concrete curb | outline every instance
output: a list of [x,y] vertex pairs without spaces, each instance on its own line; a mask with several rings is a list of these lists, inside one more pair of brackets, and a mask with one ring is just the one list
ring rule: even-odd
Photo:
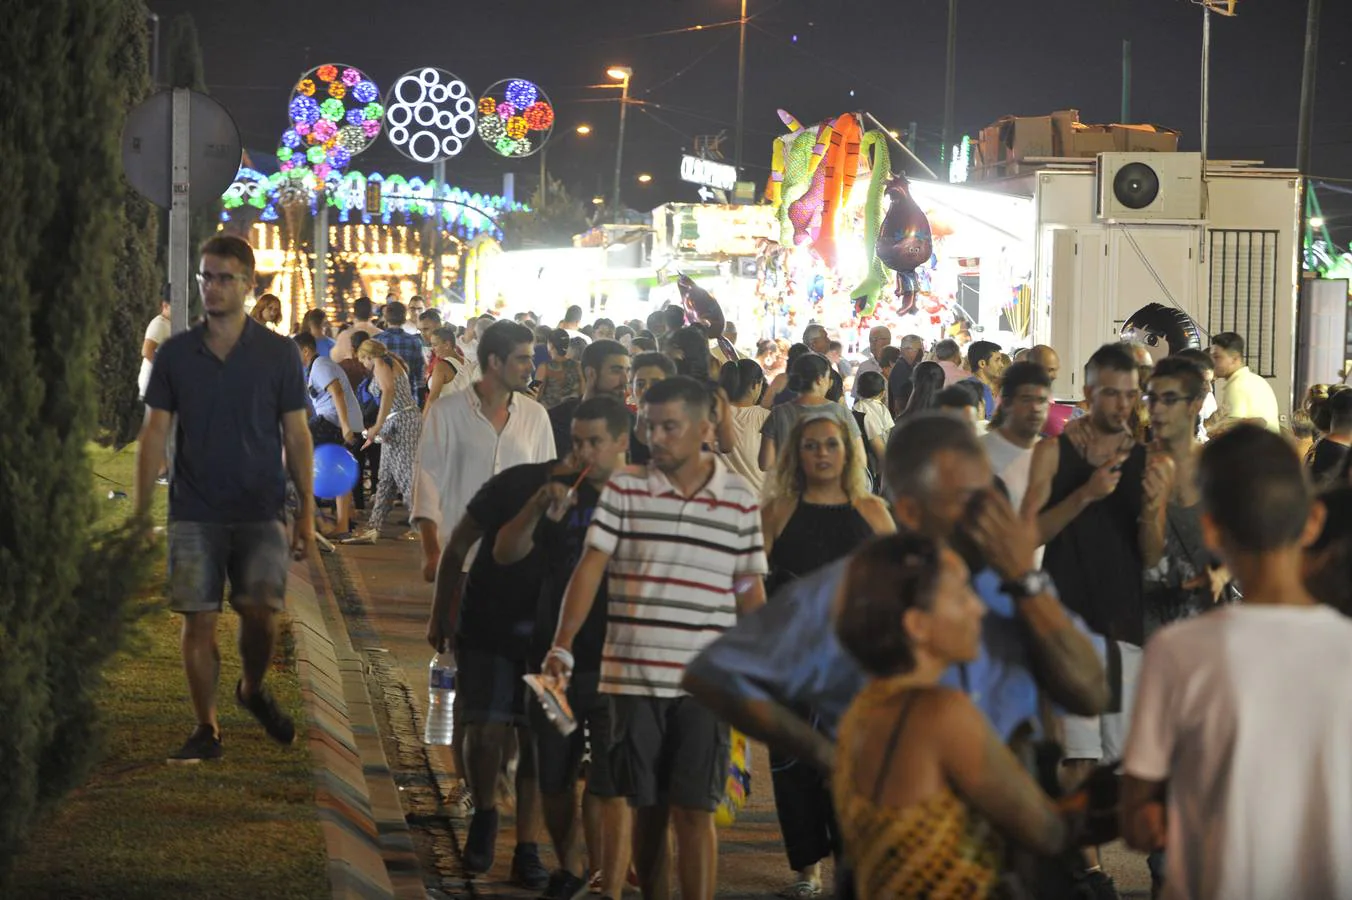
[[334,900],[409,900],[426,897],[416,854],[379,736],[360,656],[353,650],[322,565],[317,559],[292,565],[286,599],[296,646],[297,667],[307,721],[306,739],[314,761],[318,815],[325,842]]

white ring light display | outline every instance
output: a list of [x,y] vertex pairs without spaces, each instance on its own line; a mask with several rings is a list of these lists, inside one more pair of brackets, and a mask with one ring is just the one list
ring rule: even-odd
[[431,163],[448,159],[458,155],[464,150],[465,140],[476,132],[477,104],[465,82],[446,70],[435,67],[426,67],[405,73],[396,81],[387,97],[385,121],[387,134],[392,144],[405,156],[419,163]]

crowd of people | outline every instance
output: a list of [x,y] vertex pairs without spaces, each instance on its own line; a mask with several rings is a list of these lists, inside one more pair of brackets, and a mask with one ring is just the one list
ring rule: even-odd
[[[266,296],[245,315],[253,252],[240,238],[214,237],[201,251],[205,322],[151,350],[138,466],[137,509],[147,511],[172,426],[170,592],[184,619],[184,658],[199,725],[173,760],[218,759],[214,626],[227,582],[240,618],[245,674],[235,693],[278,741],[295,733],[262,684],[284,586],[286,476],[294,489],[292,549],[384,539],[401,497],[432,593],[427,640],[457,661],[454,766],[464,783],[451,801],[469,820],[462,861],[471,874],[493,867],[503,793],[516,796],[511,880],[546,897],[621,896],[631,876],[646,898],[714,896],[718,850],[715,814],[728,788],[730,727],[767,744],[792,899],[823,895],[823,861],[836,859],[836,897],[1116,897],[1094,848],[1120,835],[1145,852],[1156,892],[1171,898],[1351,897],[1352,717],[1343,718],[1352,647],[1351,389],[1318,386],[1286,424],[1268,382],[1246,368],[1243,336],[1216,333],[1208,346],[1157,358],[1144,345],[1106,344],[1082,362],[1083,397],[1053,397],[1062,362],[1055,349],[902,337],[876,326],[856,366],[822,325],[808,324],[798,345],[769,340],[733,359],[677,306],[621,325],[571,308],[554,328],[527,311],[452,325],[420,300],[352,303],[352,322],[330,323],[315,309],[288,340]],[[324,513],[311,493],[310,447],[344,443],[364,468],[357,490]],[[565,736],[525,685],[529,674],[566,699],[579,727]],[[551,840],[558,868],[545,869],[537,842]]]

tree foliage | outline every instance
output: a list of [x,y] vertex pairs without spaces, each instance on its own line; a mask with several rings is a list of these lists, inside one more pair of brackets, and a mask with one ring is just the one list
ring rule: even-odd
[[[141,337],[151,319],[158,314],[164,281],[163,270],[157,260],[161,217],[157,209],[123,181],[117,256],[114,273],[114,291],[107,299],[108,319],[96,360],[101,438],[118,445],[133,440],[144,410],[138,396],[136,381],[141,361]],[[150,93],[148,42],[141,3],[124,4],[125,27],[114,65],[123,89],[122,108],[131,109]]]
[[587,213],[582,202],[572,197],[562,183],[550,178],[548,198],[542,198],[538,189],[529,201],[529,209],[504,214],[499,221],[503,234],[503,247],[507,250],[572,246],[572,237],[590,228]]
[[8,331],[0,383],[9,423],[0,436],[0,880],[34,818],[85,776],[97,753],[92,695],[105,661],[118,647],[128,599],[144,577],[149,552],[128,528],[98,535],[92,531],[92,478],[85,449],[97,422],[94,357],[108,323],[109,298],[113,296],[125,209],[118,143],[127,101],[118,66],[126,62],[127,41],[145,43],[140,0],[12,0],[6,7],[0,87],[10,99],[0,137],[0,192],[15,213],[0,218],[0,289]]

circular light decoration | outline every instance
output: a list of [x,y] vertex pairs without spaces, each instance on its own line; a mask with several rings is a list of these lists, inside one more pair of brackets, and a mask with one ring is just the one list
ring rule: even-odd
[[479,99],[477,105],[479,136],[489,148],[499,155],[510,158],[530,156],[542,148],[552,133],[555,117],[554,109],[546,94],[534,83],[524,79],[507,79],[494,84]]
[[395,83],[386,99],[385,124],[390,142],[404,155],[417,162],[431,163],[457,156],[463,151],[465,140],[475,133],[477,104],[465,82],[446,70],[434,67],[426,67],[403,74]]
[[[307,159],[315,166],[325,165],[342,170],[350,163],[351,158],[369,148],[381,131],[385,110],[379,101],[380,90],[362,71],[352,66],[325,64],[306,72],[294,86],[288,109],[291,125],[283,137],[283,144]],[[317,162],[315,150],[322,154]]]

